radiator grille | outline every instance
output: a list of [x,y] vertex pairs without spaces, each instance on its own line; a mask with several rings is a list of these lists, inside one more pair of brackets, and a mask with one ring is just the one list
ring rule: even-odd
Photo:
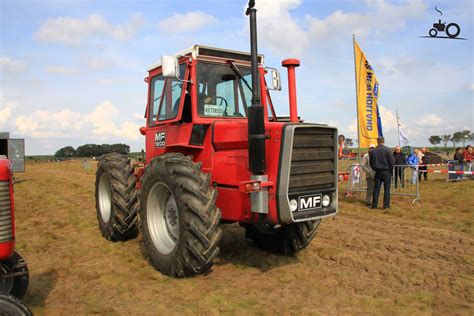
[[0,242],[4,242],[12,240],[12,227],[11,210],[10,181],[0,181]]
[[288,191],[289,195],[321,190],[335,188],[335,161],[336,157],[335,152],[335,141],[334,130],[326,128],[312,127],[296,127],[294,133],[289,183]]

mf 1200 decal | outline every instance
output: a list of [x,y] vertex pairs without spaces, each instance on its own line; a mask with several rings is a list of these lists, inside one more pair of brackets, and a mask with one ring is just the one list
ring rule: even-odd
[[162,148],[166,146],[166,133],[164,132],[157,132],[155,136],[155,147]]

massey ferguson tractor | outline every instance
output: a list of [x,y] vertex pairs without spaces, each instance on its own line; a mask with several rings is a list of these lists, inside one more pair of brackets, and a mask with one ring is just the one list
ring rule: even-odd
[[15,237],[14,214],[13,186],[12,177],[12,163],[4,156],[0,155],[0,294],[5,294],[12,295],[20,299],[25,295],[29,281],[29,274],[26,262],[19,253],[15,251]]
[[[218,253],[222,233],[219,223],[238,223],[246,229],[246,236],[262,249],[286,255],[292,255],[307,246],[315,236],[321,219],[336,214],[338,206],[337,179],[337,128],[320,124],[304,123],[297,115],[295,69],[301,63],[296,59],[286,59],[281,64],[288,69],[290,117],[278,117],[275,112],[269,90],[280,90],[280,77],[277,70],[264,66],[264,56],[257,54],[256,10],[251,0],[246,14],[250,16],[251,53],[196,45],[173,56],[162,56],[161,62],[150,66],[145,81],[148,86],[148,101],[146,111],[146,127],[141,127],[140,132],[146,138],[146,163],[132,166],[128,158],[117,154],[105,155],[100,159],[96,175],[96,204],[99,226],[103,236],[112,241],[126,240],[137,236],[139,229],[143,236],[144,252],[152,266],[167,276],[186,277],[202,273],[210,269]],[[272,86],[268,86],[265,77],[270,74]]]

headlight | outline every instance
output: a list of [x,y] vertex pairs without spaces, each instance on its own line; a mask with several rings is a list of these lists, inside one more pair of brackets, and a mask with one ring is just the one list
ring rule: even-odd
[[298,206],[298,202],[294,199],[291,200],[289,205],[290,209],[291,212],[295,212],[297,210]]
[[326,207],[330,204],[331,201],[329,195],[324,195],[322,200],[322,204],[325,208]]

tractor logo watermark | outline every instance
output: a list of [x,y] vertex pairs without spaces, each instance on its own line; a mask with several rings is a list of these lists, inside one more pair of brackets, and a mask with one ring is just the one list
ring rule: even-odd
[[[436,24],[434,22],[432,27],[428,32],[429,36],[419,36],[425,38],[435,38],[450,39],[467,40],[464,38],[460,38],[458,37],[461,31],[460,26],[456,23],[452,22],[448,23],[446,21],[442,22],[441,17]],[[442,17],[443,13],[435,5],[435,9]],[[445,33],[445,35],[442,34]]]

